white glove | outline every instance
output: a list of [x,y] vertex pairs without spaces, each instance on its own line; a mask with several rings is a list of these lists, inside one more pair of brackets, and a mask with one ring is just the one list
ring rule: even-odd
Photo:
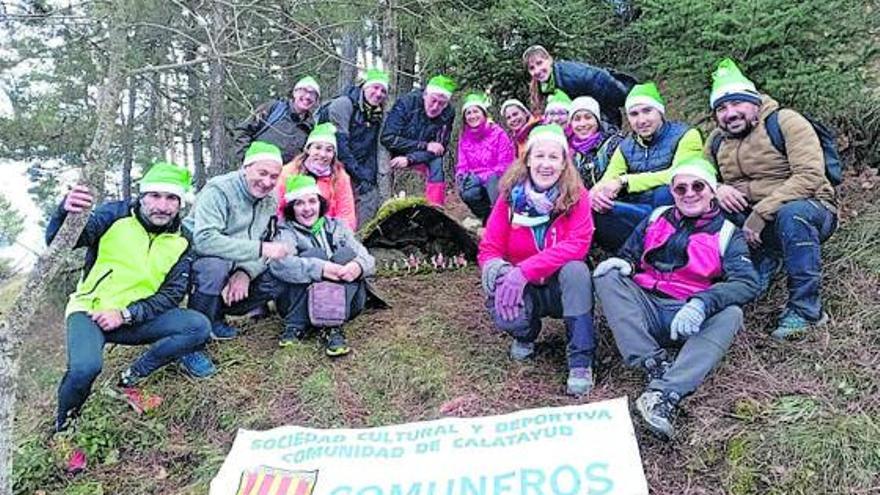
[[630,275],[632,271],[632,267],[629,262],[621,258],[616,257],[612,257],[603,261],[597,265],[592,274],[597,277],[605,274],[614,269],[619,270],[621,275],[626,276]]
[[678,340],[679,337],[691,337],[700,331],[702,323],[705,319],[705,307],[703,302],[699,299],[694,298],[684,305],[680,309],[673,318],[670,327],[670,336],[673,341]]

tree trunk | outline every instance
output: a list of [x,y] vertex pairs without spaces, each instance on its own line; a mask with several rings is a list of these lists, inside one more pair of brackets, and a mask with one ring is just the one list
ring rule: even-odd
[[226,18],[224,6],[219,2],[213,2],[211,9],[211,21],[213,29],[212,36],[217,50],[214,54],[209,64],[209,90],[210,134],[211,176],[224,172],[229,164],[228,153],[228,139],[226,134],[225,117],[225,95],[224,88],[226,72],[224,61],[221,57],[226,36],[225,29]]
[[[399,88],[398,79],[398,55],[397,51],[399,35],[395,10],[397,0],[385,0],[382,24],[382,56],[383,62],[390,75],[390,85],[387,103],[389,110],[396,100]],[[383,202],[393,195],[393,175],[389,165],[390,159],[390,154],[384,147],[380,145],[378,163],[378,181],[380,196]]]
[[356,24],[351,24],[344,29],[342,38],[341,51],[341,58],[345,60],[340,60],[337,83],[337,94],[341,94],[350,86],[354,84],[357,73],[357,69],[356,65],[357,59],[358,40],[360,32],[360,27]]
[[413,39],[406,37],[401,37],[399,41],[399,55],[398,66],[400,70],[398,78],[398,94],[405,94],[412,90],[415,81],[416,49]]
[[126,201],[131,200],[132,186],[132,180],[131,176],[134,151],[134,124],[136,108],[137,90],[137,81],[135,76],[129,76],[127,107],[127,116],[125,130],[124,155],[123,160],[122,171],[121,196]]
[[[40,307],[45,290],[54,279],[60,266],[59,262],[75,243],[82,231],[88,218],[88,212],[68,215],[54,240],[29,274],[27,281],[0,325],[0,495],[11,495],[13,490],[12,467],[12,457],[15,445],[14,436],[14,419],[21,339]],[[110,146],[124,78],[124,53],[126,46],[126,23],[121,18],[119,9],[111,17],[109,39],[109,56],[104,84],[100,88],[97,103],[97,118],[94,136],[84,156],[84,166],[80,183],[88,186],[93,192],[98,188],[103,188],[105,169],[109,160]]]
[[[190,127],[190,139],[192,147],[192,151],[194,168],[194,185],[197,191],[207,182],[207,172],[205,166],[203,151],[202,114],[202,88],[198,76],[198,70],[197,66],[189,65],[186,70],[188,90],[187,93],[187,99],[189,107]],[[187,60],[195,60],[197,47],[193,45],[188,48],[186,56]]]

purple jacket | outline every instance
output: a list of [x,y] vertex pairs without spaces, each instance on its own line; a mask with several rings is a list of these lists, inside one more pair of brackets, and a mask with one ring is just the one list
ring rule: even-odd
[[493,175],[501,176],[515,159],[515,152],[513,144],[506,132],[496,123],[488,121],[476,129],[466,126],[462,130],[458,145],[458,152],[456,170],[456,178],[469,174],[475,174],[483,181]]

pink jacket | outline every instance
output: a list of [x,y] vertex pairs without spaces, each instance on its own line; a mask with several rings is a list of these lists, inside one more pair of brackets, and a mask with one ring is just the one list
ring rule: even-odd
[[648,252],[661,246],[676,232],[676,228],[662,215],[646,227],[644,239],[644,247],[637,274],[632,279],[643,288],[661,292],[679,300],[685,300],[697,293],[708,290],[723,274],[720,232],[698,232],[690,235],[687,247],[688,264],[671,272],[660,272],[645,260]]
[[550,225],[546,234],[544,247],[539,248],[531,228],[512,224],[512,212],[507,198],[498,198],[487,221],[486,229],[479,246],[478,262],[481,267],[493,259],[500,259],[520,267],[527,280],[534,284],[544,283],[547,278],[553,275],[569,261],[583,261],[588,253],[594,230],[588,190],[582,188],[578,202],[566,213],[555,218]]
[[458,152],[456,170],[456,178],[467,174],[476,174],[483,182],[492,175],[502,175],[515,158],[515,152],[513,144],[506,132],[497,124],[493,122],[486,122],[480,127],[475,129],[467,126],[463,129],[458,144]]

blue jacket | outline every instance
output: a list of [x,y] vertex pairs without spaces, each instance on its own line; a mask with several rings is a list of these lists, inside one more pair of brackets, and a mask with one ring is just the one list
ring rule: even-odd
[[627,95],[637,81],[623,74],[613,74],[608,70],[581,62],[558,60],[553,63],[554,86],[560,89],[573,99],[580,96],[589,96],[595,99],[600,105],[603,119],[620,128],[622,121],[619,110],[623,108]]
[[691,127],[683,122],[671,121],[666,121],[654,136],[650,143],[644,144],[637,138],[633,131],[620,143],[619,147],[626,161],[628,173],[635,173],[654,172],[669,168],[672,164],[679,142]]
[[447,151],[455,115],[455,111],[450,104],[438,117],[432,119],[427,116],[424,109],[423,91],[415,90],[397,99],[386,119],[381,136],[381,142],[389,151],[393,157],[405,155],[412,164],[426,163],[438,156],[426,150],[427,142],[440,142]]
[[380,108],[368,115],[364,110],[366,104],[362,99],[362,87],[353,85],[343,94],[334,98],[317,112],[316,118],[319,123],[330,122],[336,126],[337,153],[338,157],[351,177],[356,189],[376,187],[378,170],[378,140],[384,114]]
[[[192,249],[187,249],[169,271],[156,293],[150,296],[133,302],[127,306],[132,318],[132,323],[140,323],[152,319],[169,310],[177,308],[189,288]],[[87,247],[82,279],[86,279],[96,262],[98,255],[98,247],[102,237],[118,220],[125,219],[133,215],[137,216],[137,202],[116,201],[102,204],[90,214],[85,227],[74,248]],[[53,215],[46,229],[45,238],[47,245],[54,239],[67,215],[61,203]],[[180,226],[179,217],[164,232],[178,232]],[[149,267],[144,267],[145,277],[149,276]]]

